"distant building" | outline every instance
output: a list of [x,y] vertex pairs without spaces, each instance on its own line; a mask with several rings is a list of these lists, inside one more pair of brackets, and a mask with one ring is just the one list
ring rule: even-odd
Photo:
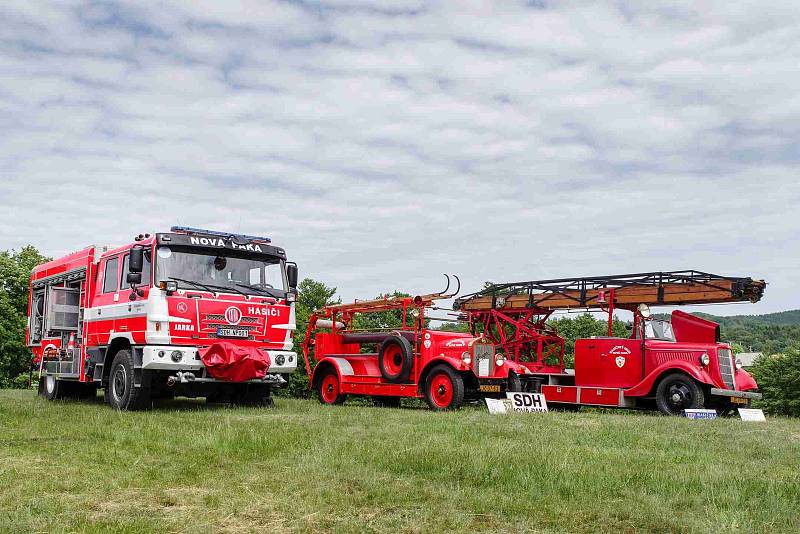
[[756,359],[762,356],[762,353],[758,352],[746,352],[742,353],[739,353],[735,355],[736,360],[741,361],[743,367],[748,368],[752,366]]

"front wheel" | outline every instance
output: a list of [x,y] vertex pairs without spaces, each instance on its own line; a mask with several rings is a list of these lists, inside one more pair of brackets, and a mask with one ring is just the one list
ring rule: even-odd
[[463,404],[464,396],[464,384],[462,376],[455,371],[450,366],[444,365],[438,365],[430,371],[425,382],[425,399],[431,409],[435,411],[454,410],[458,409]]
[[340,383],[336,370],[330,369],[324,375],[319,382],[317,390],[319,401],[324,404],[331,405],[338,405],[343,403],[346,399],[346,395],[342,394],[340,388]]
[[134,364],[132,355],[130,350],[119,350],[115,356],[110,370],[109,381],[104,392],[104,398],[109,405],[119,410],[140,410],[150,407],[150,391],[142,387],[136,387],[134,381]]
[[705,395],[700,385],[694,380],[685,374],[679,373],[673,373],[662,379],[657,388],[656,393],[656,403],[659,410],[666,415],[683,415],[684,409],[694,409],[703,408],[705,403]]

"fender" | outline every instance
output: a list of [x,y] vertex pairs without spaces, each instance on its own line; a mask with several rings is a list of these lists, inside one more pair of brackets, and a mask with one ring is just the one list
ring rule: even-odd
[[641,397],[649,394],[652,390],[654,385],[659,378],[666,373],[674,371],[682,371],[701,383],[715,386],[715,383],[709,374],[705,369],[698,369],[697,365],[691,363],[686,361],[674,360],[661,365],[651,372],[638,384],[624,391],[624,396],[635,397]]
[[435,365],[443,363],[447,364],[458,372],[471,371],[470,366],[464,363],[460,358],[444,355],[440,355],[430,360],[423,368],[419,374],[420,380],[419,379],[418,390],[422,391],[424,382],[421,378]]
[[758,385],[754,378],[753,378],[751,374],[743,369],[738,369],[735,373],[736,390],[745,391],[758,390]]
[[312,373],[310,382],[312,387],[316,387],[317,375],[317,370],[324,364],[328,364],[334,367],[341,382],[341,376],[351,376],[355,373],[350,363],[345,358],[333,357],[328,357],[326,356],[317,362]]
[[508,378],[510,370],[519,376],[526,376],[530,374],[527,368],[523,365],[516,362],[510,360],[506,360],[503,365],[498,368],[496,366],[495,373],[497,376],[491,378],[501,377],[499,378]]

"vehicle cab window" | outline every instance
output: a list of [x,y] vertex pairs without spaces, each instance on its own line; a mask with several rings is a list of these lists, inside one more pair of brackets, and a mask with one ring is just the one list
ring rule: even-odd
[[[145,249],[143,256],[143,267],[141,275],[141,283],[137,286],[149,286],[151,279],[151,256],[152,254],[150,249]],[[128,262],[129,254],[125,254],[122,260],[122,271],[120,279],[120,287],[127,287],[127,276],[129,272],[129,264]]]
[[118,264],[119,258],[115,257],[106,260],[104,272],[103,287],[103,293],[115,293],[119,288],[117,273],[118,273]]

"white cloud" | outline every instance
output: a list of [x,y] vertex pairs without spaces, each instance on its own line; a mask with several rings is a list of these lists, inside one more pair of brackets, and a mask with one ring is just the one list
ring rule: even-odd
[[526,3],[397,1],[380,3],[342,0],[318,2],[138,2],[106,3],[9,1],[0,6],[0,205],[0,249],[32,243],[54,256],[96,241],[122,242],[142,231],[159,231],[177,223],[272,234],[308,275],[338,286],[344,298],[367,297],[384,290],[426,291],[439,286],[441,271],[462,273],[466,289],[478,288],[484,280],[509,280],[687,268],[766,278],[771,284],[761,305],[719,308],[723,312],[753,313],[797,307],[800,220],[797,216],[800,106],[796,91],[800,58],[800,9],[795,2],[772,2],[768,10],[753,2],[551,2]]

